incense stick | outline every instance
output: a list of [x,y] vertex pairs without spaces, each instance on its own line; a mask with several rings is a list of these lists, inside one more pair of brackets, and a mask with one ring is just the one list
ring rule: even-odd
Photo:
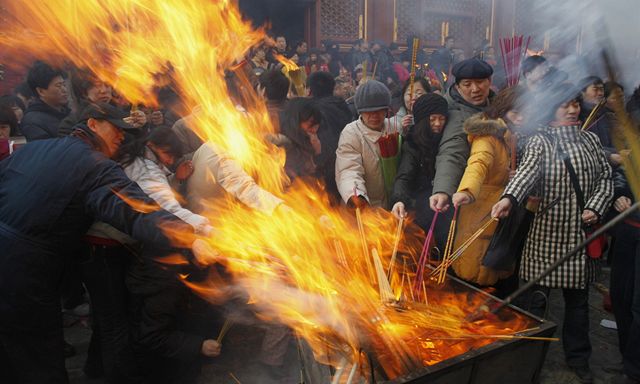
[[[360,208],[356,206],[355,212],[356,214],[356,218],[362,250],[365,263],[370,279],[370,281],[373,285],[375,282],[375,278],[373,268],[371,264],[369,252],[362,218]],[[353,198],[358,200],[357,190],[357,186],[354,182]]]
[[444,266],[441,269],[437,280],[439,285],[444,282],[446,275],[446,271],[448,267],[447,264],[449,258],[452,250],[455,235],[455,231],[457,222],[457,213],[459,208],[455,206],[454,214],[453,218],[451,222],[446,245],[445,250],[442,261],[440,266]]
[[378,60],[377,59],[375,63],[372,71],[371,78],[375,80],[375,76],[377,69],[378,64]]
[[346,384],[352,384],[357,370],[358,364],[357,362],[354,362],[353,366],[348,377],[347,382]]
[[413,289],[419,295],[421,281],[422,283],[424,279],[424,269],[429,259],[430,251],[430,246],[433,236],[435,226],[439,213],[440,212],[436,211],[433,218],[423,246],[419,260],[418,260],[415,285]]
[[224,323],[216,340],[220,344],[222,340],[232,325],[232,321],[228,318],[227,318]]
[[485,223],[473,234],[457,249],[449,255],[448,259],[444,262],[439,265],[432,273],[432,275],[436,274],[436,270],[439,275],[442,275],[442,270],[446,271],[446,269],[456,261],[469,247],[472,243],[480,237],[480,236],[490,225],[499,220],[496,218],[491,218]]
[[394,297],[393,292],[383,268],[378,252],[376,248],[372,248],[371,252],[373,259],[377,277],[380,297],[381,300],[386,303],[386,302],[393,301]]
[[458,340],[470,338],[477,339],[477,338],[484,339],[492,338],[499,339],[520,339],[527,340],[550,341],[559,341],[559,338],[549,337],[526,336],[512,335],[480,335],[467,334],[456,337],[430,337],[427,339],[434,340]]
[[239,380],[233,373],[229,372],[230,377],[238,384],[242,384]]
[[413,38],[412,56],[410,76],[410,83],[409,87],[410,93],[410,101],[409,105],[411,105],[412,104],[414,95],[413,96],[416,69],[417,53],[417,52],[420,40],[419,38]]
[[398,223],[397,227],[394,241],[394,245],[391,259],[388,270],[388,276],[389,280],[391,278],[395,262],[400,241],[401,239],[404,220],[404,217],[401,217]]
[[581,128],[582,130],[586,130],[590,128],[591,124],[592,121],[595,116],[602,108],[606,103],[606,99],[604,99],[597,104],[596,105],[588,116],[583,125]]

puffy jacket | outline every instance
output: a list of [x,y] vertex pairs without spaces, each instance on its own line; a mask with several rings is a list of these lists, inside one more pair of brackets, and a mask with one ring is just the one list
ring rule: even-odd
[[41,99],[36,99],[29,105],[21,122],[21,129],[28,142],[36,140],[54,138],[58,137],[58,129],[61,122],[71,111],[66,107],[60,110],[54,108],[45,103]]
[[60,139],[43,140],[28,144],[0,163],[0,266],[0,330],[16,329],[47,332],[61,327],[59,290],[65,263],[65,250],[83,237],[93,220],[103,221],[145,243],[167,250],[173,249],[171,240],[158,227],[164,224],[185,234],[194,233],[190,226],[164,210],[142,213],[132,208],[115,193],[146,204],[154,203],[136,184],[130,180],[119,165],[95,150],[89,143],[76,137],[68,137]]
[[377,141],[382,137],[382,132],[369,129],[359,118],[345,127],[341,134],[336,152],[336,182],[340,195],[345,203],[354,195],[354,186],[357,194],[363,196],[372,206],[384,207],[386,203],[384,180],[380,163],[380,151]]
[[[481,113],[468,118],[464,125],[464,130],[467,135],[471,148],[470,154],[465,171],[458,188],[458,192],[466,192],[473,196],[474,202],[460,208],[454,249],[458,248],[489,219],[492,207],[500,198],[508,181],[510,160],[508,147],[505,140],[506,126],[503,121],[484,118]],[[496,283],[498,279],[508,277],[510,272],[498,271],[482,266],[482,260],[488,248],[492,236],[498,224],[494,223],[484,231],[482,235],[453,263],[452,267],[458,276],[473,283],[486,286]]]

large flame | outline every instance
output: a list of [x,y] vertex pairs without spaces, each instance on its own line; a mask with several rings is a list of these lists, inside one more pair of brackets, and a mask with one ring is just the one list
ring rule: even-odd
[[[450,286],[438,287],[429,282],[420,297],[413,297],[412,269],[421,248],[421,233],[410,228],[405,234],[390,284],[396,301],[389,301],[382,280],[386,274],[395,240],[396,223],[388,213],[369,209],[362,214],[364,239],[351,214],[331,207],[317,185],[297,183],[288,189],[285,198],[294,211],[269,215],[250,210],[234,200],[207,202],[212,211],[206,214],[218,231],[208,242],[223,255],[220,259],[233,276],[235,286],[249,293],[251,303],[260,309],[262,315],[285,323],[309,342],[318,360],[337,365],[341,358],[356,361],[362,350],[375,354],[390,378],[424,365],[430,365],[491,342],[491,338],[475,336],[513,334],[532,325],[522,316],[516,315],[471,327],[464,322],[464,317],[484,300],[470,291],[456,291]],[[237,63],[249,49],[264,40],[264,31],[252,29],[231,1],[189,0],[126,0],[25,2],[20,0],[9,0],[4,2],[10,16],[6,34],[0,36],[0,45],[13,51],[15,60],[26,57],[25,50],[58,65],[70,60],[76,66],[90,70],[133,102],[153,103],[152,92],[159,75],[169,76],[187,105],[197,110],[193,127],[200,136],[227,150],[267,189],[282,196],[284,189],[282,154],[264,140],[264,136],[274,132],[263,102],[257,97]],[[217,285],[221,280],[213,275],[209,282],[196,285],[184,281],[200,294],[214,302],[221,302],[230,292],[230,288]],[[235,101],[230,98],[225,79],[226,68],[237,68],[240,93]],[[235,107],[241,102],[247,113]]]

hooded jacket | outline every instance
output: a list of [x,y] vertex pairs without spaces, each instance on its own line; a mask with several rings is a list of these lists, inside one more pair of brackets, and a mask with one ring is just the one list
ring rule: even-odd
[[[467,165],[457,191],[468,193],[474,199],[473,203],[460,207],[454,250],[457,249],[479,229],[490,217],[492,207],[499,199],[508,181],[510,161],[509,150],[505,137],[508,133],[506,123],[500,119],[488,119],[482,114],[476,114],[466,120],[464,124],[464,131],[468,136],[468,141],[471,147]],[[512,272],[499,272],[482,266],[482,261],[498,223],[493,223],[469,247],[452,265],[455,272],[458,276],[468,281],[484,286],[495,284],[499,278],[507,278]]]
[[54,108],[45,103],[40,99],[36,99],[29,105],[21,122],[21,129],[28,142],[36,140],[54,138],[58,137],[58,129],[61,122],[70,112],[69,108],[65,107],[60,110]]

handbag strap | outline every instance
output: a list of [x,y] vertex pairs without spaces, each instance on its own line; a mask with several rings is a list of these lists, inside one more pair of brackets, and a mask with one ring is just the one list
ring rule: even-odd
[[561,145],[558,145],[558,149],[564,163],[568,171],[571,183],[575,191],[577,200],[581,210],[585,210],[585,205],[584,194],[580,186],[578,178],[574,167],[568,155],[564,150]]

